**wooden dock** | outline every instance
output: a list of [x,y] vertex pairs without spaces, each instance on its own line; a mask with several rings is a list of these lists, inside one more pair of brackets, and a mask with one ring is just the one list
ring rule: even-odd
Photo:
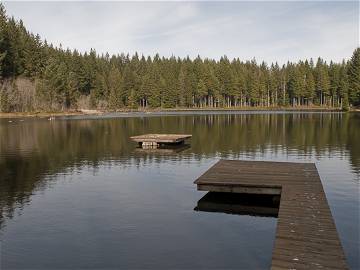
[[130,137],[131,140],[137,142],[141,147],[145,149],[150,148],[156,148],[160,146],[161,145],[175,145],[184,144],[185,140],[191,138],[192,136],[193,135],[183,134],[143,134],[145,135],[134,136]]
[[315,164],[311,163],[299,163],[277,162],[221,160],[207,171],[195,181],[199,190],[223,192],[281,195],[276,233],[275,244],[273,249],[271,269],[348,269],[345,257],[324,191]]

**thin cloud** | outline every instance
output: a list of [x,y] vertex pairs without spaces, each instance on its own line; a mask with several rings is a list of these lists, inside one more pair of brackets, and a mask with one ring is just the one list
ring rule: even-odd
[[199,54],[204,57],[219,59],[225,53],[229,58],[238,57],[244,61],[255,57],[259,61],[273,62],[277,61],[281,63],[320,56],[327,60],[340,61],[344,58],[349,58],[353,51],[359,44],[359,2],[264,2],[101,2],[5,2],[8,13],[18,19],[22,19],[30,31],[37,33],[55,45],[61,44],[72,49],[76,48],[83,52],[93,48],[99,53],[109,52],[111,54],[136,52],[146,55],[153,55],[157,53],[164,56],[195,57]]

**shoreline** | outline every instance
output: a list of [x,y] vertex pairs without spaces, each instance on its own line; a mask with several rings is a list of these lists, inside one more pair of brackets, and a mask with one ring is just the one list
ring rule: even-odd
[[[219,112],[232,111],[230,112],[243,111],[243,112],[250,111],[252,112],[257,111],[275,111],[298,112],[344,112],[340,108],[324,107],[241,107],[235,108],[168,108],[158,108],[142,110],[136,109],[108,110],[73,110],[69,111],[49,112],[16,112],[4,113],[0,112],[0,118],[43,118],[52,117],[75,116],[102,115],[114,113],[152,113],[191,112]],[[349,110],[349,112],[360,112],[360,109],[356,108]]]

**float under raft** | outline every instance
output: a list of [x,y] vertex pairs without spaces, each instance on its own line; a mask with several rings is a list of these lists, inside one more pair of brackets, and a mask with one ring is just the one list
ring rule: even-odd
[[218,192],[222,192],[281,195],[280,200],[274,249],[273,248],[271,269],[348,269],[344,253],[316,166],[312,163],[300,163],[253,161],[220,160],[194,182],[199,190]]
[[142,135],[134,136],[130,137],[131,140],[136,142],[143,148],[156,148],[160,146],[161,145],[177,145],[184,144],[185,140],[191,138],[192,136],[193,135],[185,134],[146,134]]

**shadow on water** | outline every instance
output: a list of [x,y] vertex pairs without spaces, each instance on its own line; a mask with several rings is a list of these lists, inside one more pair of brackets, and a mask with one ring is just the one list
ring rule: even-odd
[[280,200],[280,196],[269,195],[249,194],[217,192],[209,192],[199,200],[196,207],[194,209],[195,211],[224,213],[228,214],[243,215],[257,216],[264,217],[271,217],[278,218],[278,213]]

